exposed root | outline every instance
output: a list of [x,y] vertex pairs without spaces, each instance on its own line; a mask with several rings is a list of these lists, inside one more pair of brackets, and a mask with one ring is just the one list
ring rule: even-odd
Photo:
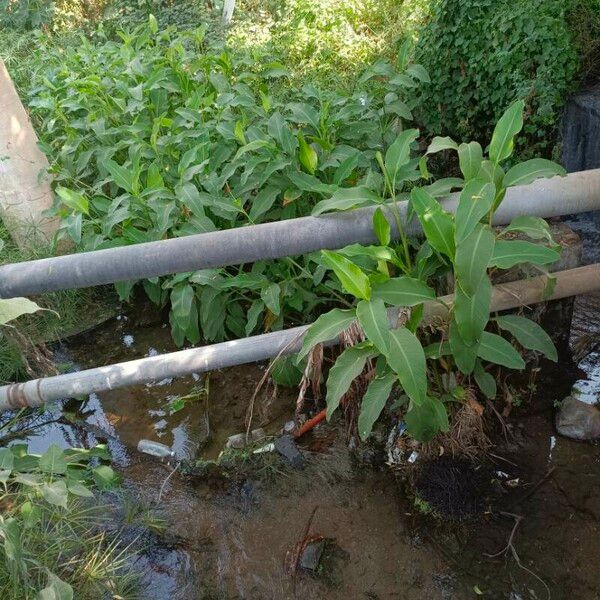
[[315,408],[321,397],[320,389],[321,385],[323,360],[323,348],[322,344],[317,344],[308,354],[307,362],[300,385],[299,392],[296,403],[295,415],[297,419],[305,407],[305,398],[307,390],[311,388],[315,404]]
[[419,452],[423,456],[427,458],[433,458],[442,454],[449,454],[453,456],[464,456],[472,460],[480,460],[485,453],[492,447],[492,443],[484,431],[483,408],[475,401],[462,404],[457,408],[449,411],[450,430],[446,432],[440,432],[432,441],[423,443]]

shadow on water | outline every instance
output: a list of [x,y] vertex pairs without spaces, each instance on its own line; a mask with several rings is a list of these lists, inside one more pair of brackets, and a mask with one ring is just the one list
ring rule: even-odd
[[[311,454],[305,470],[295,470],[273,457],[264,469],[246,468],[227,472],[173,473],[173,465],[141,454],[135,448],[142,437],[171,446],[177,459],[216,458],[229,435],[243,431],[247,403],[264,372],[264,366],[251,365],[211,374],[210,379],[191,377],[93,395],[81,407],[74,402],[63,406],[79,424],[53,423],[29,439],[32,450],[41,452],[50,444],[85,446],[105,437],[124,476],[126,493],[156,508],[167,523],[165,535],[152,538],[139,561],[144,575],[144,599],[335,599],[461,600],[476,598],[519,600],[600,600],[600,447],[557,437],[553,424],[553,404],[567,395],[574,380],[585,377],[567,358],[542,370],[530,408],[508,419],[509,434],[505,441],[500,434],[492,458],[494,496],[476,521],[444,522],[420,515],[389,468],[360,465],[351,459],[336,425],[325,425],[321,434],[328,441]],[[173,350],[168,330],[161,325],[135,326],[124,316],[89,335],[70,341],[62,359],[84,368]],[[317,574],[286,574],[285,557],[306,534],[329,539],[329,552]],[[268,434],[275,434],[294,411],[294,393],[281,390],[259,407],[256,425],[264,426]],[[598,324],[600,295],[578,299],[573,329],[576,338],[591,333]],[[189,397],[185,407],[173,414],[169,409],[179,397]],[[599,360],[593,352],[587,355],[592,377]]]

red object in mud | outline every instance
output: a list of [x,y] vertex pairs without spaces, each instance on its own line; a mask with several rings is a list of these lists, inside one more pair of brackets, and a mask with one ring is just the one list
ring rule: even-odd
[[294,438],[298,438],[314,428],[318,424],[323,421],[326,417],[326,408],[318,413],[313,417],[304,423],[294,434]]

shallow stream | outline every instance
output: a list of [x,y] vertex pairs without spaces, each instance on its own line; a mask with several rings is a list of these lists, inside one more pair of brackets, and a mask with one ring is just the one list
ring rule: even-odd
[[[297,471],[283,461],[268,460],[264,469],[242,469],[238,475],[172,472],[179,460],[216,459],[229,435],[243,431],[248,402],[264,372],[264,365],[251,365],[211,374],[210,378],[193,377],[93,395],[82,405],[65,405],[79,425],[55,423],[40,430],[29,439],[32,451],[42,452],[51,442],[66,446],[88,446],[106,436],[118,469],[123,473],[127,494],[153,507],[167,523],[165,536],[149,535],[138,566],[145,572],[142,598],[150,600],[177,599],[325,599],[464,600],[470,598],[600,600],[600,446],[558,438],[553,427],[554,403],[567,395],[574,381],[587,377],[565,355],[557,366],[544,364],[527,411],[507,419],[507,438],[499,436],[491,457],[496,503],[473,522],[442,522],[422,515],[409,500],[393,471],[385,465],[371,466],[353,459],[347,449],[342,427],[327,424],[301,444],[309,457],[306,468]],[[160,324],[137,325],[124,316],[73,340],[57,351],[57,360],[81,369],[173,350],[168,329]],[[286,573],[286,556],[307,535],[327,538],[327,552],[317,573]],[[295,393],[279,389],[277,397],[258,403],[255,421],[273,435],[294,412]],[[573,331],[577,338],[598,328],[599,295],[577,299]],[[169,445],[176,455],[171,464],[137,452],[136,445],[143,437]],[[184,408],[171,414],[168,405],[181,396],[190,396]],[[592,352],[586,358],[592,378],[599,357]]]

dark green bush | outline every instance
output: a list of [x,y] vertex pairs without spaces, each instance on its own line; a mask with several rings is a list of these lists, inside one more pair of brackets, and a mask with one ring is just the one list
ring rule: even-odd
[[586,83],[592,84],[600,81],[600,0],[570,0],[567,16],[568,20],[580,58],[580,71],[581,79]]
[[567,24],[565,14],[569,4],[557,0],[438,0],[433,6],[430,18],[423,28],[416,47],[416,59],[426,67],[431,77],[431,84],[422,88],[419,117],[430,132],[448,134],[459,139],[487,139],[498,116],[517,98],[526,98],[525,127],[517,145],[521,155],[550,155],[556,139],[557,124],[562,106],[573,87],[578,67],[577,51]]

